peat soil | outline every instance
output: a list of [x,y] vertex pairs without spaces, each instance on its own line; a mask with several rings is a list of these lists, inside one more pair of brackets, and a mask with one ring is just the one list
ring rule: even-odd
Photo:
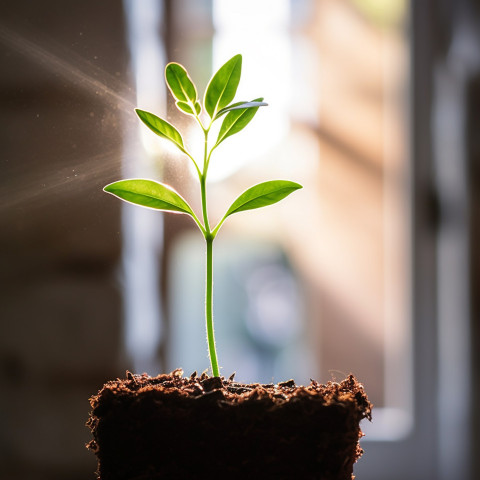
[[86,446],[96,454],[98,461],[97,478],[101,480],[214,479],[238,479],[242,478],[284,479],[353,480],[353,465],[363,452],[359,444],[361,436],[360,421],[365,418],[371,420],[371,405],[361,384],[351,375],[341,382],[319,383],[313,380],[308,386],[297,386],[293,380],[275,384],[246,384],[234,382],[234,374],[228,379],[193,373],[190,377],[184,377],[181,369],[154,377],[127,373],[126,378],[108,382],[90,401],[92,409],[87,423],[94,439]]

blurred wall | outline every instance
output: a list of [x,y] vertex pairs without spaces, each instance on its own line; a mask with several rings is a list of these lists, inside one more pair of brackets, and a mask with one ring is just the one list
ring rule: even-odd
[[122,2],[112,0],[72,2],[49,0],[38,2],[20,0],[0,4],[0,345],[0,416],[2,427],[0,434],[0,477],[11,479],[92,479],[96,464],[93,454],[83,447],[91,436],[84,425],[89,411],[88,397],[98,390],[106,379],[123,374],[121,339],[121,304],[116,271],[120,256],[120,203],[104,201],[103,186],[121,175],[123,112],[130,108]]

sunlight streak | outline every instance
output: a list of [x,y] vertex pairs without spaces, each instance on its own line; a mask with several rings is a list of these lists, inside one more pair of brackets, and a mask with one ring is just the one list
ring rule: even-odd
[[80,185],[91,184],[91,180],[98,177],[107,178],[118,172],[121,159],[118,148],[116,147],[87,159],[80,158],[60,169],[55,168],[48,171],[34,172],[12,177],[9,181],[8,189],[0,189],[0,211],[6,211],[15,207],[31,204],[34,200],[36,207],[40,204],[52,204],[58,201],[58,197],[66,196],[71,197],[73,185],[77,185],[79,191],[81,190]]
[[[62,52],[63,56],[70,60],[66,61],[60,54],[51,53],[61,48],[57,45],[49,45],[49,50],[44,48],[4,26],[0,24],[0,41],[24,56],[35,62],[49,72],[60,76],[77,87],[110,102],[120,108],[130,111],[134,109],[133,99],[126,98],[121,92],[128,93],[133,97],[131,89],[117,78],[101,69],[70,50]],[[110,83],[108,87],[105,82]]]
[[[54,42],[50,38],[40,37],[38,33],[30,33],[28,38],[0,24],[0,43],[42,68],[53,77],[57,84],[61,78],[77,89],[86,93],[97,101],[105,104],[115,112],[115,117],[128,114],[134,119],[133,89],[123,82],[116,76],[105,71],[71,50]],[[59,196],[71,195],[73,185],[80,189],[80,185],[90,184],[97,178],[105,178],[114,176],[120,169],[122,161],[119,146],[106,142],[102,148],[102,152],[87,158],[80,156],[73,147],[67,158],[64,159],[62,167],[51,166],[41,171],[25,170],[23,164],[18,162],[10,168],[16,171],[16,175],[12,175],[7,185],[2,185],[0,192],[0,211],[33,203],[47,205],[56,201]],[[111,120],[113,113],[106,116],[105,121]]]

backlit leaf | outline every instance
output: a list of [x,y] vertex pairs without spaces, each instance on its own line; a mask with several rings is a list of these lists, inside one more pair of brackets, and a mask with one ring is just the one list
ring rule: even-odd
[[104,191],[130,203],[158,210],[187,214],[193,217],[193,211],[186,201],[174,190],[170,186],[146,179],[127,179],[112,183],[104,187]]
[[274,180],[261,183],[249,188],[236,199],[230,207],[224,217],[243,211],[255,209],[271,205],[276,203],[284,198],[296,190],[297,190],[303,187],[299,184],[294,182],[283,180]]
[[183,139],[181,135],[175,127],[168,122],[160,118],[153,114],[139,109],[135,109],[137,114],[144,124],[148,127],[155,133],[161,137],[165,138],[171,141],[183,152],[185,152],[185,148],[183,143]]
[[179,101],[188,103],[190,101],[193,105],[197,100],[197,91],[195,86],[184,67],[178,63],[172,62],[167,65],[165,69],[165,76],[167,84],[173,96]]
[[219,145],[224,140],[228,137],[242,130],[253,119],[260,105],[264,105],[262,97],[249,102],[254,105],[253,107],[232,109],[228,112],[223,121],[219,132],[215,146]]
[[226,113],[232,110],[235,110],[249,108],[253,108],[263,106],[268,106],[268,104],[264,102],[256,101],[252,101],[248,102],[240,101],[242,102],[237,102],[226,107],[222,109],[216,114],[215,119],[216,120],[217,119]]
[[185,102],[179,101],[177,101],[176,104],[177,107],[182,111],[188,114],[194,115],[195,114],[190,104]]
[[195,108],[197,116],[198,115],[200,114],[202,109],[201,105],[198,101],[195,104]]
[[207,87],[204,98],[204,105],[206,111],[212,119],[217,112],[228,105],[234,98],[240,80],[242,61],[242,56],[238,54],[225,63],[215,74],[210,81]]

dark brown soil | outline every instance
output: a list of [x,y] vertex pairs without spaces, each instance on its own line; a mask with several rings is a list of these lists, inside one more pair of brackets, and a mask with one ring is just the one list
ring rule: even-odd
[[364,418],[371,419],[371,406],[361,384],[351,375],[340,383],[329,382],[325,386],[313,381],[306,387],[296,386],[293,380],[275,385],[241,384],[229,379],[194,374],[184,379],[181,369],[155,377],[133,375],[127,372],[127,379],[108,382],[90,401],[92,409],[88,424],[95,438],[87,445],[98,457],[98,478],[103,480],[210,479],[283,479],[352,480],[353,464],[363,452],[358,443],[362,435],[358,423]]

